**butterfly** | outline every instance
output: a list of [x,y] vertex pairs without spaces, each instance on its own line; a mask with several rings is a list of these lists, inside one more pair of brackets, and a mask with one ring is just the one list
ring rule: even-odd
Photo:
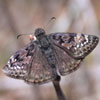
[[8,61],[8,63],[4,66],[3,71],[7,76],[18,79],[21,79],[28,83],[35,84],[41,84],[49,82],[55,80],[56,76],[59,74],[63,76],[69,74],[78,69],[80,64],[85,57],[96,47],[99,41],[99,39],[98,37],[93,35],[89,35],[74,33],[52,33],[48,35],[47,36],[45,30],[41,28],[37,28],[35,31],[34,35],[36,38],[36,40],[33,40],[27,45],[23,48],[19,50],[12,56],[10,58]]

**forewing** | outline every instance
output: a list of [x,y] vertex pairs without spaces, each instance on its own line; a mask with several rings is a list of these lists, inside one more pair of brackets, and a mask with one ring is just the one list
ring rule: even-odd
[[6,75],[10,77],[19,79],[23,79],[27,76],[29,67],[30,67],[31,62],[33,54],[34,54],[35,47],[33,43],[28,44],[25,48],[24,48],[20,50],[18,50],[13,56],[12,55],[8,61],[8,63],[4,66],[3,71]]
[[52,43],[61,48],[66,52],[72,57],[76,59],[82,59],[90,53],[97,45],[99,41],[99,38],[93,35],[88,35],[73,33],[53,33],[49,35],[48,36],[48,37]]
[[98,37],[91,35],[78,34],[74,33],[53,33],[49,35],[48,34],[48,38],[51,43],[52,44],[55,51],[56,58],[57,60],[58,66],[57,66],[59,71],[61,75],[65,75],[70,73],[78,69],[79,67],[79,65],[84,57],[88,55],[96,46],[97,45],[99,40]]

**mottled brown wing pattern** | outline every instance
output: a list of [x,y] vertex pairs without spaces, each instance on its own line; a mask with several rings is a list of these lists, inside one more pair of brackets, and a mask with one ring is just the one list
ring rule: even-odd
[[55,78],[55,76],[52,71],[52,70],[49,65],[47,61],[44,56],[45,55],[42,55],[41,51],[37,43],[38,42],[31,42],[33,43],[29,43],[28,46],[27,46],[24,48],[16,52],[9,60],[7,64],[3,69],[3,72],[7,75],[13,78],[19,79],[23,79],[25,82],[29,83],[40,84],[45,83],[51,81]]
[[97,45],[99,41],[99,38],[95,36],[91,35],[80,34],[74,33],[53,33],[49,35],[48,36],[52,42],[54,44],[65,50],[70,56],[76,59],[82,59],[90,53]]
[[24,80],[28,83],[40,84],[48,82],[54,80],[55,77],[57,77],[53,74],[55,74],[51,68],[52,67],[48,64],[47,60],[42,53],[39,47],[37,45],[36,49],[34,57],[33,55],[33,59],[31,65],[31,66],[28,77]]
[[8,62],[3,69],[3,72],[7,75],[13,78],[22,79],[23,79],[27,76],[29,67],[30,67],[32,57],[31,53],[34,54],[34,46],[31,42],[29,45],[22,49],[17,51],[13,56],[11,56],[9,60],[8,61]]
[[74,71],[79,68],[79,65],[84,57],[88,55],[96,46],[97,45],[99,40],[98,37],[91,35],[78,34],[74,33],[53,33],[49,35],[48,36],[49,41],[51,41],[51,45],[52,43],[54,49],[56,53],[56,57],[58,65],[58,67],[57,65],[59,71],[61,75],[65,75],[70,73]]
[[66,75],[72,73],[72,72],[77,70],[79,67],[80,62],[81,64],[81,59],[79,60],[75,59],[70,56],[62,49],[55,45],[53,46],[54,48],[56,53],[56,57],[58,65],[57,68],[58,68],[58,72],[62,75]]

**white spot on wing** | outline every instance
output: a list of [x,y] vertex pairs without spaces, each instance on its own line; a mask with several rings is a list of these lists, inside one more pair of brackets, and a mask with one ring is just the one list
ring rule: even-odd
[[78,47],[76,48],[79,48],[79,44],[75,45]]
[[88,35],[85,35],[86,42],[88,43]]

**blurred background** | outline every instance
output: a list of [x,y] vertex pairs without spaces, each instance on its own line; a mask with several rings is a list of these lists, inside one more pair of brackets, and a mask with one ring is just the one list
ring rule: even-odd
[[[57,100],[55,91],[53,86],[52,83],[48,83],[43,85],[38,85],[40,86],[34,85],[32,86],[28,85],[21,80],[16,80],[8,77],[3,74],[2,71],[3,66],[6,64],[10,56],[14,54],[15,52],[29,43],[30,41],[28,36],[22,36],[22,37],[18,39],[16,38],[18,34],[24,34],[32,32],[34,33],[34,30],[39,27],[41,27],[45,29],[48,34],[53,32],[69,32],[82,33],[95,35],[99,37],[100,37],[100,0],[0,0],[0,100]],[[62,78],[61,82],[61,86],[64,92],[67,99],[68,100],[100,100],[100,52],[100,42],[97,47],[95,49],[82,63],[79,69],[71,74],[68,75]],[[47,24],[51,17],[55,16],[56,20],[51,22],[47,27]]]

